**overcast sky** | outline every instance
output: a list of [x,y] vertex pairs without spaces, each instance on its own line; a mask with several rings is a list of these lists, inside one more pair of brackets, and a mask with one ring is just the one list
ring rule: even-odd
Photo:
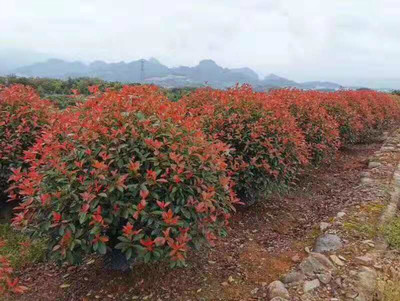
[[35,50],[63,58],[90,61],[99,59],[107,61],[135,60],[141,58],[155,57],[168,66],[195,65],[200,59],[209,58],[226,67],[250,67],[261,75],[274,73],[296,80],[337,80],[346,83],[354,79],[360,80],[400,78],[400,0],[201,0],[155,0],[151,1],[125,0],[0,0],[0,47]]

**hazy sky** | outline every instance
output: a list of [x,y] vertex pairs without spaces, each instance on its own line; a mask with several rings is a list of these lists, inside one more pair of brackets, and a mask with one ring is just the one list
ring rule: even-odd
[[400,0],[205,0],[157,0],[149,1],[127,0],[0,0],[0,47],[30,49],[64,58],[91,61],[98,59],[109,61],[134,60],[141,58],[155,57],[168,66],[195,65],[203,58],[213,58],[218,64],[228,67],[249,66],[261,75],[275,73],[297,80],[319,79],[348,81],[352,78],[363,79],[384,78],[400,78]]

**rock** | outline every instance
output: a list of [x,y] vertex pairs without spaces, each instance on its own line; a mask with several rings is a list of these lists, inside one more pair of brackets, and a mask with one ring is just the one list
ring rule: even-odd
[[305,293],[306,293],[315,289],[319,287],[320,285],[320,281],[317,279],[315,279],[311,281],[306,281],[304,284],[303,289]]
[[319,228],[320,226],[320,230],[323,232],[332,226],[331,225],[330,223],[322,222],[321,221]]
[[339,257],[335,255],[330,255],[330,258],[332,261],[333,262],[337,265],[339,266],[343,266],[345,265],[343,261],[339,259]]
[[271,301],[289,301],[287,299],[280,297],[276,297],[270,300]]
[[313,251],[318,253],[330,251],[335,251],[341,249],[343,246],[342,242],[339,236],[338,236],[334,234],[325,234],[317,238]]
[[373,262],[373,258],[369,257],[371,256],[364,255],[366,256],[360,256],[355,258],[356,261],[361,264],[366,265],[371,265]]
[[332,278],[332,276],[330,272],[326,272],[326,273],[317,274],[317,276],[320,282],[324,284],[327,284],[331,282]]
[[363,292],[367,295],[370,294],[375,291],[375,290],[377,283],[377,274],[375,270],[371,268],[365,267],[361,267],[361,268],[357,276],[358,286],[359,289],[361,290],[360,293]]
[[301,272],[293,271],[283,277],[282,282],[286,284],[296,283],[305,280],[305,275]]
[[337,218],[342,218],[347,214],[344,212],[338,212],[337,214]]
[[288,291],[285,287],[283,283],[280,281],[275,281],[271,283],[270,283],[268,287],[268,295],[270,299],[273,299],[277,297],[280,297],[284,299],[289,299],[289,295]]
[[335,270],[336,269],[335,267],[327,257],[319,253],[310,253],[310,255],[301,262],[299,266],[300,269],[305,275],[312,276],[315,274],[323,272]]

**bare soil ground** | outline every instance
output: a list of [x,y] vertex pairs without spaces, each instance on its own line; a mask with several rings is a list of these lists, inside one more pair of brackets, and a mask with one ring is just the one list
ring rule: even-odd
[[342,150],[332,163],[316,169],[310,169],[300,178],[296,186],[286,195],[273,195],[266,200],[246,209],[239,209],[232,219],[228,237],[219,239],[215,248],[205,248],[199,251],[193,251],[188,258],[188,267],[183,269],[169,269],[166,265],[136,266],[131,273],[122,273],[104,270],[102,259],[97,257],[89,258],[82,266],[76,267],[63,266],[59,267],[51,263],[43,263],[28,267],[20,272],[21,282],[30,288],[27,293],[14,299],[19,301],[36,300],[46,301],[99,300],[166,300],[187,301],[192,300],[214,301],[265,300],[266,287],[269,282],[277,279],[305,256],[304,247],[308,245],[317,233],[318,223],[334,216],[345,207],[361,203],[363,199],[356,188],[360,183],[360,174],[367,166],[368,158],[379,148],[381,144],[371,144],[354,146]]

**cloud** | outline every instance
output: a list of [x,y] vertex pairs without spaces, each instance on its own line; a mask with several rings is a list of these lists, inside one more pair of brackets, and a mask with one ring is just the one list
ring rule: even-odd
[[298,80],[320,79],[350,81],[359,78],[396,77],[400,68],[400,3],[396,0],[341,0],[331,1],[309,0],[305,1],[291,0],[208,0],[198,1],[190,0],[154,1],[122,0],[111,1],[101,0],[37,0],[15,0],[9,2],[0,9],[0,44],[12,48],[32,49],[38,51],[56,54],[65,58],[92,61],[98,59],[109,61],[132,60],[144,57],[156,57],[170,66],[187,64],[194,65],[202,58],[211,58],[228,67],[249,66],[263,75],[273,72]]

